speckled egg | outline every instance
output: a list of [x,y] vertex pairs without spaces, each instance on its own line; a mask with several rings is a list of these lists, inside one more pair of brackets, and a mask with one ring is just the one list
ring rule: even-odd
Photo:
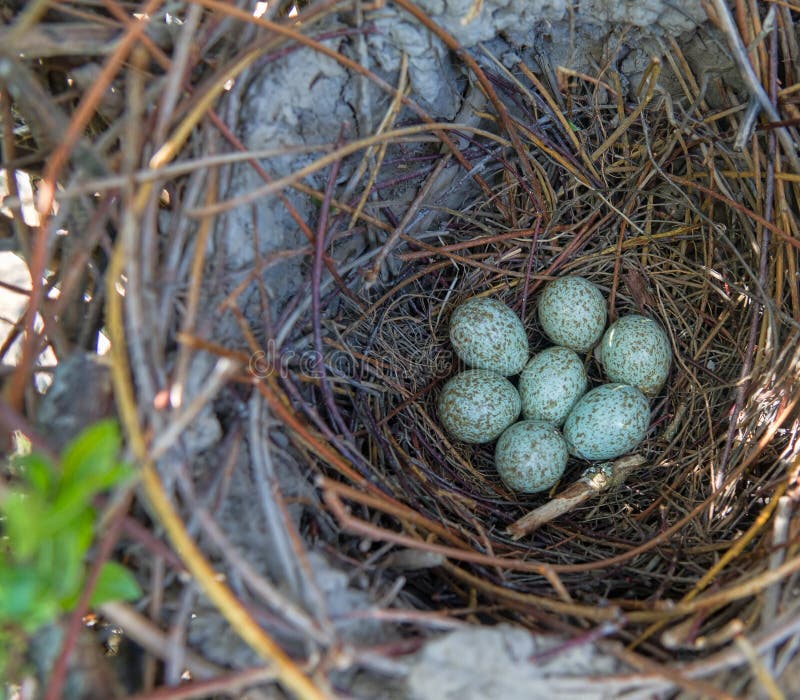
[[543,331],[554,344],[570,348],[578,352],[585,352],[595,345],[600,338],[607,320],[606,304],[600,291],[594,284],[579,276],[567,276],[555,280],[548,284],[540,295],[538,306],[538,314]]
[[575,404],[564,425],[564,435],[570,454],[588,460],[605,460],[615,458],[632,450],[641,442],[649,426],[650,408],[647,398],[636,387],[615,383],[611,383],[596,387],[587,393]]
[[631,314],[620,318],[610,326],[604,335],[597,353],[606,374],[611,381],[635,386],[647,396],[655,396],[661,390],[668,376],[672,355],[669,340],[666,334],[655,320],[639,315]]
[[563,475],[568,459],[567,446],[559,430],[549,422],[533,420],[523,420],[509,427],[501,436],[496,445],[495,452],[495,466],[502,480],[510,489],[525,493],[537,493],[551,488]]
[[453,313],[450,322],[450,339],[457,355],[464,363],[472,367],[494,371],[506,377],[519,373],[528,359],[528,342],[526,333],[520,318],[506,305],[494,299],[473,297],[457,307]]
[[587,390],[587,378],[583,363],[578,355],[569,348],[555,346],[546,349],[534,356],[527,364],[520,375],[519,389],[522,405],[522,412],[525,418],[549,421],[557,426],[561,426],[575,403]]
[[486,443],[495,440],[519,416],[521,408],[519,395],[515,387],[504,377],[492,371],[477,369],[465,371],[452,377],[443,388],[438,401],[438,415],[441,423],[447,432],[457,439],[469,443]]

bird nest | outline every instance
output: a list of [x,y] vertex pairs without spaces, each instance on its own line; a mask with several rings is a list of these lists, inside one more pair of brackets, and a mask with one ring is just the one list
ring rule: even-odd
[[[725,621],[760,618],[765,612],[763,597],[753,595],[777,584],[774,557],[784,558],[786,542],[775,517],[794,477],[794,415],[798,344],[794,242],[764,216],[764,189],[746,174],[759,161],[775,163],[766,153],[734,153],[729,144],[736,128],[727,119],[675,118],[657,103],[619,128],[616,108],[597,109],[592,98],[596,84],[570,83],[571,121],[579,149],[556,121],[524,141],[522,153],[496,150],[478,138],[468,139],[474,151],[492,153],[482,164],[492,190],[458,211],[442,212],[442,225],[426,239],[407,239],[392,253],[403,263],[391,281],[354,300],[343,295],[336,314],[325,318],[319,333],[328,352],[311,401],[318,406],[328,440],[351,468],[312,460],[326,477],[320,482],[325,503],[346,532],[441,556],[441,566],[408,577],[426,599],[455,607],[471,604],[495,619],[510,618],[539,629],[561,629],[564,623],[614,621],[622,638],[657,647],[706,644]],[[588,463],[572,459],[559,485],[548,494],[520,495],[506,490],[493,467],[493,447],[451,441],[438,422],[434,405],[444,380],[460,369],[448,339],[448,316],[461,301],[477,294],[498,298],[520,313],[534,351],[548,345],[536,318],[536,295],[547,281],[571,273],[592,280],[606,295],[610,318],[637,312],[656,318],[667,329],[675,359],[668,383],[652,403],[652,426],[637,451],[642,462],[603,492],[521,538],[512,537],[508,526],[580,479]],[[499,95],[535,99],[493,76]],[[597,361],[586,357],[590,385],[604,381]],[[688,616],[692,623],[683,634],[668,634]],[[519,117],[526,124],[538,121],[533,108]]]
[[[88,151],[105,166],[97,177],[74,165],[75,180],[57,197],[59,176],[102,96],[96,83],[63,119],[75,127],[44,164],[45,195],[89,213],[86,241],[69,254],[50,284],[63,290],[56,308],[105,306],[117,403],[150,509],[205,592],[249,642],[273,662],[280,680],[314,698],[303,677],[217,579],[181,519],[191,521],[228,553],[212,517],[195,512],[192,475],[160,462],[221,389],[232,441],[241,439],[242,385],[266,403],[296,470],[315,489],[294,520],[281,510],[306,542],[319,541],[378,580],[386,570],[403,572],[405,605],[479,623],[508,622],[578,641],[612,638],[616,655],[643,674],[679,668],[678,686],[715,694],[696,678],[747,660],[766,687],[773,681],[757,655],[769,652],[784,665],[795,649],[785,641],[797,633],[796,571],[800,568],[793,514],[798,491],[797,413],[800,336],[797,217],[800,173],[793,150],[797,77],[788,9],[766,39],[752,15],[753,66],[739,90],[694,75],[677,44],[645,70],[634,96],[624,93],[613,73],[590,75],[559,69],[548,86],[523,62],[507,68],[486,52],[481,65],[409,1],[396,2],[452,50],[475,84],[464,122],[437,123],[407,96],[402,64],[397,89],[277,16],[267,20],[205,0],[189,7],[186,30],[175,29],[175,63],[150,45],[151,59],[134,52],[125,81],[115,77],[124,57],[117,46],[100,74],[102,88],[113,84],[126,96],[121,117],[91,122],[102,133]],[[537,296],[548,280],[580,274],[604,291],[610,319],[635,312],[656,318],[669,337],[674,359],[668,382],[653,400],[650,430],[636,451],[589,478],[587,462],[571,459],[561,480],[549,493],[522,496],[505,488],[493,466],[493,446],[456,443],[443,431],[434,408],[443,383],[460,368],[447,339],[450,314],[465,298],[483,294],[504,301],[521,316],[534,351],[547,346],[535,315]],[[334,60],[388,92],[392,101],[376,134],[333,144],[324,155],[274,182],[253,154],[216,156],[222,140],[243,151],[221,117],[206,109],[245,65],[276,60],[297,49]],[[268,194],[289,211],[308,239],[302,246],[261,257],[240,277],[205,259],[213,217]],[[307,261],[297,294],[281,309],[270,309],[260,273],[299,255]],[[247,158],[266,183],[255,193],[221,202],[216,169]],[[271,41],[226,45],[204,66],[190,48],[195,33],[210,44],[244,22],[260,27]],[[194,349],[221,357],[218,370],[185,408],[174,397],[185,384]],[[197,69],[180,101],[168,89],[150,114],[144,66],[177,85]],[[228,345],[211,336],[201,303],[207,297],[240,334]],[[44,221],[27,251],[34,271],[45,270],[45,243],[60,221]],[[173,552],[129,522],[128,535],[179,571]],[[93,255],[100,261],[89,293],[70,274]],[[207,503],[218,503],[237,458],[234,449],[224,472]],[[599,364],[590,353],[584,358],[591,385],[604,382]],[[744,51],[741,36],[716,17],[735,54]],[[304,221],[292,206],[300,199],[314,203],[314,220]],[[248,288],[263,304],[256,313],[238,306]],[[331,9],[324,3],[302,15],[313,27]],[[270,608],[289,613],[316,634],[304,616],[269,599]],[[773,116],[752,130],[755,102]],[[227,563],[250,583],[253,574],[240,559]],[[137,23],[125,24],[126,50],[137,40]],[[304,145],[275,153],[288,158],[314,149]],[[35,307],[46,291],[37,283],[31,296]],[[303,549],[292,537],[282,557]],[[199,158],[169,167],[178,153]],[[666,75],[677,88],[671,94],[659,87]],[[186,215],[199,222],[193,244]],[[271,495],[284,507],[276,478]],[[350,177],[350,187],[340,187],[340,169]],[[142,563],[152,582],[164,579]],[[233,278],[226,297],[213,296]],[[213,129],[194,129],[204,119]]]
[[[336,261],[346,272],[327,293],[309,284],[314,310],[303,330],[309,350],[324,351],[305,401],[316,409],[318,438],[335,450],[308,455],[322,493],[322,505],[346,535],[337,545],[351,558],[371,562],[382,544],[396,546],[386,564],[402,561],[408,588],[430,607],[442,610],[467,608],[486,621],[510,620],[533,629],[575,634],[588,626],[620,639],[657,660],[722,648],[747,629],[775,630],[779,611],[797,609],[789,581],[798,566],[788,524],[797,487],[796,424],[799,299],[797,282],[796,177],[782,173],[775,131],[758,133],[737,149],[745,108],[724,85],[717,108],[710,107],[676,46],[668,66],[652,62],[632,104],[599,77],[561,75],[560,93],[551,95],[526,67],[482,69],[466,61],[489,99],[481,129],[430,129],[442,141],[416,156],[427,164],[418,195],[399,216],[378,206],[364,224],[382,234],[383,244],[366,257]],[[605,292],[610,319],[636,312],[658,319],[668,334],[675,358],[669,381],[652,403],[652,424],[636,455],[617,461],[601,483],[583,477],[588,463],[572,458],[561,481],[549,494],[519,495],[505,488],[493,466],[493,446],[461,444],[447,436],[436,417],[436,398],[445,380],[460,369],[448,341],[448,317],[463,299],[484,294],[504,301],[522,317],[533,351],[547,346],[536,316],[536,296],[546,282],[563,275],[583,275]],[[453,180],[472,178],[474,193],[459,207],[449,208],[433,195],[442,167]],[[333,202],[330,190],[319,198],[334,209],[322,229],[327,242],[346,231],[359,202]],[[676,101],[655,90],[661,70],[675,72],[686,92]],[[409,154],[400,139],[386,150],[387,164]],[[600,365],[586,355],[590,386],[603,382]],[[538,525],[514,532],[514,523],[531,512]]]
[[[344,532],[422,552],[420,572],[406,575],[423,600],[455,608],[470,605],[487,619],[510,619],[536,629],[561,630],[603,621],[620,638],[658,656],[675,649],[695,650],[720,647],[749,624],[771,621],[779,608],[792,607],[790,590],[780,584],[797,566],[787,554],[786,515],[796,473],[795,417],[798,349],[797,245],[784,226],[792,218],[791,187],[776,170],[775,140],[753,139],[744,152],[733,150],[740,108],[710,110],[695,92],[685,96],[693,108],[681,110],[647,92],[660,67],[653,63],[638,108],[614,98],[601,108],[596,103],[601,80],[568,80],[559,98],[570,105],[564,116],[550,112],[536,85],[501,74],[481,73],[502,107],[490,116],[501,135],[516,128],[516,145],[465,134],[464,169],[480,158],[485,189],[459,210],[439,210],[440,225],[422,236],[393,240],[401,226],[387,226],[390,254],[402,264],[388,280],[355,297],[341,290],[330,292],[337,313],[312,320],[327,353],[309,401],[319,407],[321,429],[342,460],[313,460],[325,502]],[[535,315],[537,294],[547,281],[563,275],[583,275],[605,292],[610,319],[635,312],[656,318],[667,330],[675,357],[668,383],[652,403],[652,423],[635,461],[620,459],[614,476],[579,504],[564,503],[559,516],[516,538],[508,528],[532,510],[563,501],[558,494],[580,480],[588,463],[572,459],[560,483],[548,494],[520,495],[505,489],[493,466],[493,445],[469,445],[450,440],[436,417],[435,402],[444,380],[460,369],[447,339],[450,313],[463,299],[490,294],[519,312],[534,350],[548,346]],[[586,364],[591,386],[604,382],[599,364],[588,354]],[[359,560],[359,537],[342,542]],[[342,230],[333,217],[327,236]]]

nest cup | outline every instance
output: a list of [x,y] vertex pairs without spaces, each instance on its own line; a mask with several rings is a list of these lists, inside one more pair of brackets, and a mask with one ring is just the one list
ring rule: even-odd
[[[627,101],[603,91],[596,79],[565,83],[570,135],[556,117],[536,128],[542,87],[486,71],[482,77],[512,116],[495,111],[482,125],[500,135],[503,143],[466,132],[461,141],[466,165],[480,158],[482,183],[472,185],[459,208],[445,208],[434,198],[413,205],[436,216],[437,226],[383,242],[390,267],[354,298],[339,290],[326,300],[333,311],[322,326],[330,352],[314,395],[334,446],[352,465],[354,473],[314,458],[314,468],[322,471],[323,506],[348,536],[338,546],[362,560],[364,539],[433,553],[437,565],[405,575],[417,601],[436,609],[472,606],[486,622],[510,620],[533,629],[564,633],[606,621],[605,631],[659,659],[669,652],[706,653],[731,640],[731,620],[747,620],[754,630],[763,629],[788,602],[789,589],[764,576],[784,562],[774,526],[776,500],[790,488],[795,453],[791,427],[797,369],[798,313],[793,244],[764,225],[764,190],[747,177],[732,175],[721,190],[708,184],[722,172],[743,172],[750,156],[732,150],[737,122],[725,118],[676,124],[665,100]],[[675,356],[667,384],[651,402],[651,427],[637,452],[645,462],[623,483],[515,542],[505,528],[550,496],[514,494],[504,487],[493,466],[493,445],[469,445],[451,440],[436,418],[436,397],[447,378],[461,369],[448,340],[448,319],[460,301],[482,294],[508,303],[523,319],[534,352],[550,345],[537,324],[535,299],[548,280],[577,274],[596,284],[607,298],[610,321],[630,312],[654,317],[666,330]],[[571,458],[559,488],[578,480],[589,463]],[[585,357],[591,387],[606,381],[591,352]],[[617,108],[629,115],[643,103],[642,115],[616,134]],[[770,584],[777,596],[769,608],[756,596]],[[513,117],[523,149],[516,148],[506,129]],[[436,144],[423,152],[434,161],[444,157]],[[767,163],[766,143],[758,142],[754,152]],[[406,148],[390,143],[387,159]],[[352,270],[352,260],[339,260],[341,270]],[[464,179],[464,163],[452,179]],[[608,102],[598,107],[599,90]]]

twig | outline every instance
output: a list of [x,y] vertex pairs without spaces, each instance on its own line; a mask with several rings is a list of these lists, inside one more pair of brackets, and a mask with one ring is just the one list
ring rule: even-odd
[[157,461],[166,451],[172,447],[183,431],[190,425],[203,409],[217,394],[240,368],[239,363],[228,358],[220,358],[202,385],[196,396],[192,397],[192,401],[176,415],[170,418],[168,425],[153,440],[150,451],[150,458]]
[[507,529],[513,540],[518,540],[550,521],[573,510],[586,501],[607,490],[621,486],[630,475],[646,461],[639,455],[631,455],[614,461],[592,466],[585,470],[579,480],[557,495],[550,501],[530,512],[510,525]]
[[751,97],[748,103],[744,114],[741,119],[734,142],[733,147],[734,151],[740,152],[744,150],[746,144],[752,136],[755,124],[761,110],[760,104],[756,98]]
[[611,646],[611,651],[621,660],[635,668],[645,672],[658,674],[662,678],[669,681],[671,687],[679,687],[697,697],[707,697],[716,700],[738,700],[733,696],[708,683],[691,679],[684,669],[677,670],[672,666],[667,666],[654,661],[621,646],[615,644]]
[[[772,542],[772,552],[769,558],[769,569],[775,569],[785,562],[787,542],[794,505],[793,499],[789,496],[780,496],[773,523]],[[764,597],[764,603],[761,613],[762,620],[767,623],[774,619],[778,612],[778,606],[780,591],[777,584],[766,590]],[[774,654],[770,654],[768,658],[768,664],[770,668],[774,666]]]
[[[328,240],[330,205],[342,160],[337,159],[332,163],[328,176],[324,196],[320,210],[315,236],[311,275],[311,318],[313,335],[314,355],[312,372],[320,381],[320,387],[324,404],[332,421],[344,435],[349,437],[349,432],[336,405],[324,363],[324,351],[322,339],[321,316],[321,288],[323,261]],[[337,147],[344,141],[346,126],[342,124],[337,142]]]
[[[751,375],[759,325],[768,295],[766,289],[771,237],[769,227],[761,229],[757,288],[761,298],[753,298],[749,332],[735,399],[722,455],[715,475],[714,488],[718,490],[724,478],[741,412],[745,402],[752,379]],[[766,222],[772,223],[773,219],[775,188],[776,150],[775,138],[776,130],[770,130],[768,137],[767,167],[765,188],[763,217]],[[773,28],[770,37],[770,59],[769,64],[770,94],[766,96],[769,104],[777,116],[774,103],[777,99],[777,31]]]
[[[122,305],[116,286],[122,273],[125,248],[124,241],[119,241],[114,250],[106,277],[107,299],[107,319],[111,344],[112,376],[121,419],[135,457],[140,460],[142,484],[149,503],[186,565],[208,597],[228,620],[240,636],[258,653],[273,664],[280,682],[304,700],[323,700],[324,694],[295,664],[274,640],[263,631],[228,587],[218,579],[214,570],[190,536],[170,501],[153,463],[148,457],[144,436],[140,424],[131,381],[124,333]],[[182,141],[178,133],[167,150],[159,152],[156,162],[160,165],[173,157]],[[143,185],[134,200],[134,212],[141,211],[148,200],[151,188]],[[189,115],[188,120],[200,117]]]
[[182,94],[181,86],[185,81],[185,75],[189,69],[187,65],[192,51],[196,49],[196,40],[197,28],[203,13],[202,7],[191,2],[182,21],[182,30],[176,41],[175,49],[172,54],[170,67],[164,81],[162,96],[157,114],[154,136],[155,142],[161,142],[165,140],[169,126],[173,119],[175,108],[179,98]]
[[425,11],[409,0],[395,0],[396,3],[426,27],[453,51],[464,63],[476,78],[497,112],[499,119],[515,150],[528,182],[533,183],[537,180],[533,171],[525,148],[504,104],[498,97],[486,75],[481,69],[477,62],[456,40],[453,36],[432,21]]
[[417,193],[412,203],[409,204],[401,220],[381,247],[371,267],[365,274],[367,288],[373,287],[379,277],[384,261],[398,239],[405,231],[409,224],[420,208],[425,202],[435,183],[437,183],[440,175],[447,165],[449,160],[448,156],[443,156]]
[[[125,634],[151,654],[160,659],[166,659],[170,653],[170,639],[167,634],[162,631],[127,604],[118,602],[108,602],[99,606],[100,612],[110,620],[124,629]],[[221,668],[190,651],[185,651],[184,656],[185,667],[199,678],[212,678],[223,672]],[[269,669],[269,676],[274,677],[274,671]]]
[[658,79],[661,69],[661,63],[660,59],[652,58],[642,78],[642,87],[647,80],[648,89],[643,99],[641,99],[634,110],[628,115],[624,119],[614,131],[589,157],[591,162],[597,161],[622,135],[626,133],[632,124],[636,121],[653,98]]
[[540,229],[542,221],[541,213],[537,213],[533,229],[530,235],[530,248],[525,267],[525,274],[520,307],[520,315],[522,319],[527,319],[527,304],[529,293],[531,275],[535,258],[538,252],[538,248]]
[[191,572],[208,597],[247,644],[273,665],[280,683],[303,700],[325,700],[325,695],[309,677],[305,675],[281,648],[253,619],[247,610],[224,583],[218,580],[216,573],[189,535],[165,494],[159,477],[152,464],[148,463],[142,468],[142,481],[150,504]]
[[748,662],[755,676],[761,684],[766,692],[770,700],[785,700],[785,696],[778,686],[775,680],[758,655],[752,644],[742,633],[734,637],[734,642],[744,655]]
[[[725,0],[709,0],[713,6],[717,23],[727,40],[734,61],[750,93],[758,102],[761,108],[773,122],[781,122],[781,117],[777,109],[773,104],[755,72],[747,55],[747,51]],[[797,154],[797,146],[788,130],[784,127],[780,127],[775,130],[781,143],[785,155],[789,161],[794,172],[800,174],[800,159]]]
[[223,557],[237,573],[252,592],[263,600],[270,609],[308,637],[320,644],[329,644],[333,642],[329,628],[323,628],[302,609],[257,571],[244,555],[237,550],[224,533],[211,515],[205,509],[200,509],[197,513],[198,520],[204,532],[216,546]]
[[[746,547],[767,524],[775,508],[786,489],[785,481],[778,487],[770,500],[759,514],[755,521],[745,533],[734,542],[718,560],[694,585],[690,591],[683,596],[677,606],[691,605],[692,601],[700,599],[701,592],[712,583],[720,572],[743,552]],[[661,628],[662,624],[657,622],[645,631],[637,641],[642,641]],[[786,568],[793,572],[800,563],[800,559],[794,562],[794,569],[791,564],[778,567],[772,572]],[[745,583],[738,586],[733,586],[732,589],[738,589],[745,588],[753,583]],[[721,600],[728,602],[729,598],[725,595],[726,591],[721,591]],[[708,601],[716,597],[712,594],[703,599]],[[782,580],[782,576],[774,577],[775,582]],[[731,598],[736,598],[737,594],[731,593]]]
[[183,588],[179,597],[180,601],[176,610],[173,614],[168,635],[169,652],[164,661],[164,679],[166,684],[171,686],[178,685],[184,670],[186,661],[186,631],[196,604],[197,594],[197,589],[193,582]]
[[[226,201],[213,205],[199,207],[187,213],[194,217],[217,214],[260,199],[266,196],[277,192],[288,186],[299,182],[306,177],[331,164],[363,149],[387,141],[394,141],[404,137],[419,136],[421,141],[426,140],[420,136],[429,132],[436,134],[439,138],[443,138],[447,132],[470,132],[504,145],[508,144],[507,140],[487,130],[460,124],[445,122],[431,122],[395,129],[381,134],[377,134],[351,142],[292,173]],[[154,167],[161,166],[159,161]]]
[[323,626],[328,626],[326,606],[323,598],[309,577],[304,577],[302,562],[307,558],[302,548],[295,546],[297,540],[291,536],[296,529],[289,515],[282,495],[280,485],[271,456],[268,432],[265,427],[268,423],[268,414],[264,409],[264,400],[258,392],[253,392],[249,404],[250,412],[248,441],[254,479],[270,540],[278,558],[285,585],[312,611]]
[[[342,193],[342,198],[348,198],[359,183],[371,160],[374,160],[368,180],[362,187],[362,192],[355,209],[351,216],[349,227],[353,227],[359,218],[368,199],[371,194],[374,183],[386,154],[388,143],[384,143],[379,148],[376,156],[371,149],[366,150],[361,161],[350,178]],[[397,87],[397,91],[374,133],[380,133],[394,125],[396,119],[400,111],[402,99],[407,94],[407,71],[408,59],[407,54],[402,53]],[[359,76],[360,96],[363,122],[367,119],[364,107],[368,100],[369,93],[363,88],[368,84],[365,76]],[[359,45],[359,52],[367,50],[362,37],[358,37],[362,40]],[[361,15],[361,2],[358,0],[356,10],[357,17]],[[361,129],[366,133],[373,133],[372,129]]]
[[[208,240],[212,229],[212,217],[204,217],[199,224],[195,240],[189,275],[189,288],[180,332],[187,335],[193,332],[199,308],[203,268],[205,263]],[[170,392],[170,403],[172,407],[179,408],[182,404],[190,360],[190,348],[183,343],[178,349]],[[215,201],[218,182],[218,168],[212,168],[209,173],[206,194],[206,203]]]
[[[274,681],[276,677],[273,669],[261,667],[226,673],[221,668],[218,674],[206,674],[211,680],[194,680],[190,682],[183,682],[179,685],[170,687],[166,686],[154,691],[129,696],[128,700],[202,700],[212,697],[239,697],[250,696],[245,691],[251,687]],[[198,679],[204,676],[196,671],[197,661],[187,663],[187,667]],[[252,693],[253,698],[257,698],[256,693]]]

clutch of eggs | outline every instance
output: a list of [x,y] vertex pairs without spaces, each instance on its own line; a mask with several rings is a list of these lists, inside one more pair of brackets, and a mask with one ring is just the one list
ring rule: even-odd
[[[452,377],[443,387],[437,406],[439,418],[447,433],[459,440],[477,445],[495,441],[495,466],[506,487],[522,493],[536,493],[550,489],[563,475],[569,455],[592,461],[613,459],[634,449],[643,439],[649,426],[650,410],[647,397],[656,395],[666,382],[672,360],[669,339],[656,321],[636,314],[621,317],[606,330],[606,302],[597,286],[580,276],[566,276],[547,284],[538,301],[538,317],[545,335],[555,344],[528,359],[529,346],[524,326],[514,310],[492,298],[472,297],[456,308],[450,318],[449,334],[454,350],[462,362],[473,368]],[[611,382],[587,391],[587,375],[580,355],[596,346],[595,355]],[[506,378],[519,373],[519,390]]]

